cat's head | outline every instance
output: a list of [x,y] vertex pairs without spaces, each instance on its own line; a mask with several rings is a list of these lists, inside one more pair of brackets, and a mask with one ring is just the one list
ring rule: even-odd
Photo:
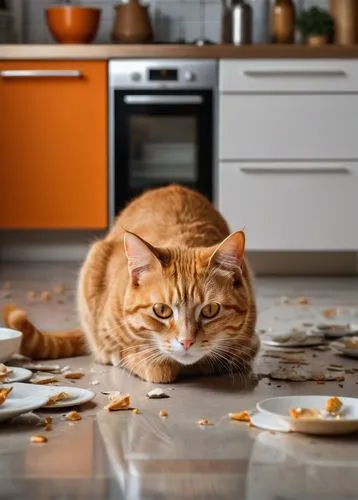
[[208,248],[156,248],[131,232],[126,232],[124,241],[130,279],[124,302],[126,324],[132,335],[157,348],[162,355],[171,358],[184,365],[194,364],[206,355],[219,362],[225,363],[225,352],[238,346],[237,337],[243,335],[242,328],[248,308],[250,292],[242,270],[245,242],[245,235],[241,230],[230,235],[221,244]]

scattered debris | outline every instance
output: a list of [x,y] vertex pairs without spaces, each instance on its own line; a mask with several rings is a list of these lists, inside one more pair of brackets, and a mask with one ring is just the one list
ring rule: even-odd
[[44,426],[44,430],[47,431],[51,431],[52,429],[53,420],[52,416],[48,416],[43,419],[42,424]]
[[45,291],[41,293],[41,301],[46,302],[50,301],[51,299],[51,295],[49,291]]
[[213,425],[213,423],[211,423],[208,419],[202,418],[197,421],[197,422],[200,426],[204,426]]
[[299,305],[307,305],[311,302],[310,301],[307,297],[299,297],[296,299],[296,303]]
[[73,398],[72,397],[72,395],[68,393],[64,392],[59,392],[49,397],[48,402],[47,400],[46,406],[52,406],[56,404],[57,402],[69,399]]
[[35,377],[30,380],[30,381],[32,384],[43,385],[51,384],[60,382],[59,381],[58,378],[57,378],[53,376],[35,376]]
[[38,435],[32,435],[30,439],[31,443],[42,444],[46,443],[48,442],[48,438],[46,436]]
[[170,396],[165,393],[161,388],[155,388],[147,393],[147,397],[150,399],[158,399],[169,398]]
[[99,385],[100,383],[100,381],[96,379],[93,379],[89,381],[89,385]]
[[341,408],[343,404],[336,396],[329,398],[326,403],[325,410],[330,413],[338,413]]
[[337,312],[336,308],[327,308],[322,311],[322,315],[327,318],[336,318],[337,314]]
[[4,382],[12,371],[12,369],[11,369],[5,365],[1,363],[0,364],[0,382]]
[[251,419],[249,414],[247,410],[237,413],[229,413],[228,415],[231,419],[232,420],[244,422],[251,422]]
[[169,413],[165,410],[160,410],[159,415],[159,416],[164,418],[169,416]]
[[129,395],[122,396],[116,399],[114,399],[107,405],[103,408],[109,411],[125,410],[126,408],[127,410],[130,405],[130,395],[128,394]]
[[23,365],[23,367],[32,371],[47,372],[47,373],[58,374],[62,372],[60,365],[47,365],[39,363],[27,363]]
[[71,422],[76,421],[82,420],[82,418],[80,414],[76,411],[72,411],[66,415],[66,420]]
[[138,408],[134,408],[132,411],[132,413],[137,415],[140,414],[140,410]]
[[80,372],[65,372],[64,374],[64,378],[69,379],[81,379],[84,375],[84,373]]
[[6,400],[11,391],[12,391],[13,387],[2,387],[0,390],[0,405],[2,405]]

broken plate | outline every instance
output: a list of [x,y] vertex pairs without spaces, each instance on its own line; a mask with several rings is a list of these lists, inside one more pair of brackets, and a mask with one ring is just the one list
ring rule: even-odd
[[301,330],[294,328],[290,331],[278,332],[265,336],[261,340],[262,344],[273,347],[311,347],[323,344],[325,342],[324,335],[320,332],[312,334],[309,330]]
[[312,334],[321,334],[323,333],[326,338],[338,338],[350,335],[358,335],[358,325],[354,324],[339,324],[327,323],[325,324],[320,324],[315,327],[317,328],[312,329]]
[[0,422],[8,420],[16,416],[36,410],[43,406],[47,402],[47,397],[45,394],[37,392],[35,387],[29,386],[29,384],[18,384],[10,384],[13,386],[13,390],[9,394],[5,402],[0,405]]
[[324,410],[329,396],[320,396],[308,395],[306,396],[287,396],[265,399],[257,404],[257,410],[263,413],[276,418],[280,421],[290,425],[290,428],[295,431],[307,434],[322,435],[343,435],[358,432],[358,398],[341,397],[339,398],[343,405],[340,411],[342,417],[338,419],[328,414],[317,418],[292,418],[289,413],[291,408],[302,408],[316,410]]
[[333,349],[340,354],[343,355],[354,358],[358,358],[358,337],[354,337],[352,338],[344,338],[337,341],[335,341],[330,344]]
[[6,366],[8,367],[9,373],[0,381],[0,385],[2,382],[3,384],[7,383],[20,382],[25,381],[31,378],[33,374],[30,370],[19,367]]

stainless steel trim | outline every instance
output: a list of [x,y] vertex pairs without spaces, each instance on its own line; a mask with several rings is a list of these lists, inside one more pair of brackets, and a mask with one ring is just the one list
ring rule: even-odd
[[148,104],[152,105],[159,104],[202,104],[203,100],[202,96],[196,95],[124,95],[124,102],[127,104]]
[[79,78],[83,76],[80,70],[76,70],[4,70],[0,72],[0,78]]
[[272,174],[295,174],[299,173],[316,174],[346,174],[350,172],[348,168],[344,167],[316,167],[312,166],[304,167],[287,167],[282,168],[274,167],[257,167],[254,166],[250,167],[241,167],[240,170],[241,172],[249,174],[266,174],[264,173]]
[[346,72],[342,70],[245,70],[243,75],[250,77],[342,77],[346,76]]

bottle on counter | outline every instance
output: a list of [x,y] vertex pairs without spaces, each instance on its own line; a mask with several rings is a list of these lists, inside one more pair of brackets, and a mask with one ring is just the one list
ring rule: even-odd
[[252,26],[253,33],[252,34],[253,44],[264,44],[269,43],[270,39],[270,0],[248,0],[250,5],[252,9],[252,15],[253,19]]
[[248,44],[252,44],[252,9],[250,5],[244,0],[234,0],[233,3],[231,13],[231,27],[232,43],[236,45]]
[[295,6],[292,0],[275,0],[272,7],[271,18],[271,37],[273,43],[282,44],[290,44],[294,43],[295,35],[295,25],[296,17]]
[[336,44],[343,45],[350,45],[358,43],[358,0],[330,0],[330,13],[334,20],[334,34],[335,32],[334,40]]

